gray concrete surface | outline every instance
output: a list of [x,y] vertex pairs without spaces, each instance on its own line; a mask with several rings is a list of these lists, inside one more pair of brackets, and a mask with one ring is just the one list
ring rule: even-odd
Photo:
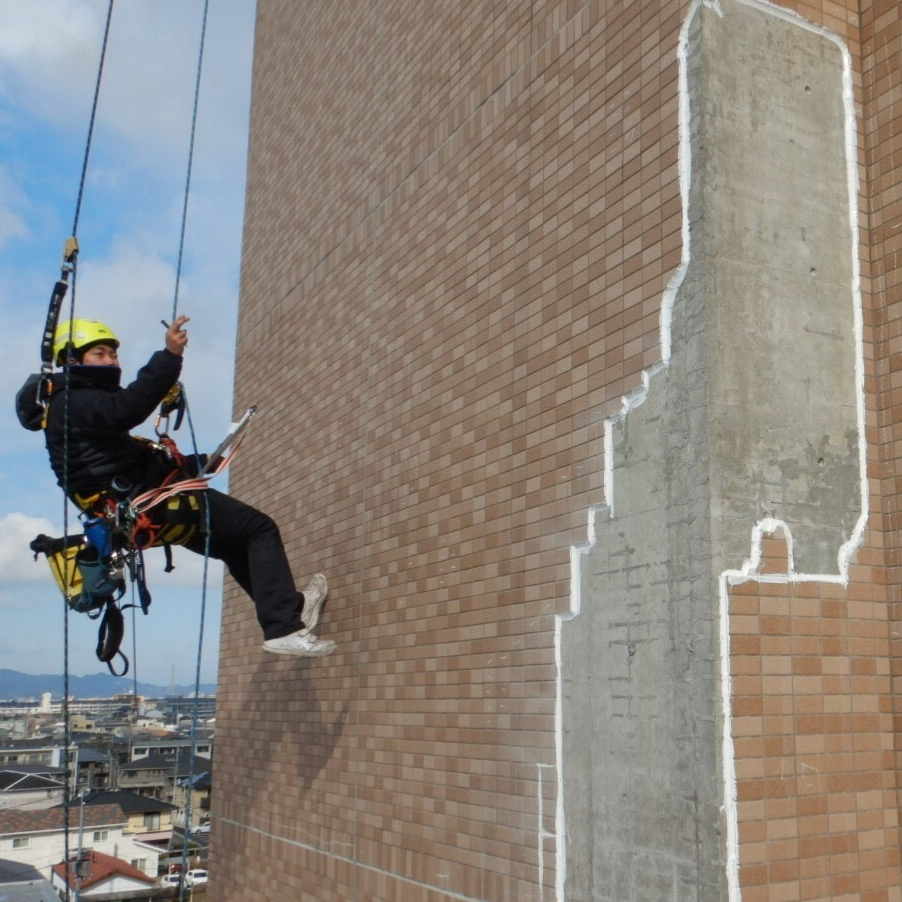
[[750,557],[752,528],[763,518],[781,518],[791,529],[797,571],[836,574],[838,549],[848,538],[860,513],[852,272],[841,53],[830,39],[751,5],[725,0],[719,8],[699,7],[689,26],[687,75],[692,159],[689,208],[691,260],[673,305],[671,365],[652,379],[649,395],[613,428],[615,517],[598,516],[596,547],[581,559],[581,613],[562,625],[562,770],[566,840],[566,902],[711,902],[728,899],[726,824],[724,811],[723,714],[718,640],[720,575]]

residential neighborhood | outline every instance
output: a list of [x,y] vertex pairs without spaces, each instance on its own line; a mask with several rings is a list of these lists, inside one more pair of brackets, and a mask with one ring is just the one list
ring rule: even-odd
[[[6,902],[57,902],[78,892],[79,898],[101,897],[109,902],[178,898],[182,881],[191,899],[205,900],[211,805],[215,696],[198,700],[180,697],[152,699],[127,695],[111,698],[69,699],[68,748],[61,701],[45,693],[41,699],[0,700],[0,897]],[[195,707],[198,719],[192,731]]]

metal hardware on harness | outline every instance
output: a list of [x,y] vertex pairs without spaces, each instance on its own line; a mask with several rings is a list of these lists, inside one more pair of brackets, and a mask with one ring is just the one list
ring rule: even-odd
[[55,284],[49,304],[41,346],[42,373],[50,374],[54,365],[53,352],[54,337],[58,323],[60,310],[68,289],[69,278],[75,271],[79,246],[76,238],[73,234],[64,244],[60,278]]
[[61,309],[67,292],[70,275],[74,277],[78,247],[77,239],[73,236],[65,241],[60,277],[54,286],[50,300],[41,343],[41,373],[30,375],[16,396],[16,411],[22,426],[31,431],[38,431],[44,429],[51,388],[51,376],[54,365],[53,345]]
[[162,400],[154,428],[157,435],[161,440],[168,437],[170,416],[174,411],[176,415],[175,422],[172,428],[175,432],[180,428],[185,414],[187,404],[185,392],[181,382],[176,382]]

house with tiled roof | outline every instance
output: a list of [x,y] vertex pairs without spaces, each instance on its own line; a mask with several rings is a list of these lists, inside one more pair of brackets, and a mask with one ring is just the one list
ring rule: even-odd
[[110,790],[92,793],[85,797],[85,807],[116,805],[121,809],[127,820],[124,832],[142,842],[167,847],[172,834],[173,824],[173,816],[178,810],[176,806],[162,800],[151,798],[126,790]]
[[183,824],[187,798],[186,781],[193,782],[202,774],[207,774],[206,785],[197,784],[192,791],[192,826],[196,826],[201,819],[209,816],[210,800],[209,776],[210,760],[199,756],[194,759],[195,774],[191,774],[192,762],[189,755],[180,759],[168,757],[160,754],[153,754],[145,757],[127,762],[120,766],[118,784],[121,789],[127,789],[144,796],[170,802],[180,810],[174,820]]
[[62,769],[42,764],[14,764],[0,766],[0,810],[10,809],[29,810],[48,808],[61,803],[63,796],[65,771]]
[[65,895],[67,884],[71,893],[78,889],[80,899],[88,899],[93,897],[116,898],[127,898],[134,893],[140,893],[155,885],[156,880],[139,869],[118,858],[94,850],[90,850],[80,855],[72,855],[68,863],[61,862],[53,866],[51,880],[53,886],[61,895]]
[[[12,810],[0,811],[0,858],[17,863],[31,865],[49,880],[52,864],[65,861],[66,839],[66,813],[63,807],[34,811]],[[79,846],[109,855],[116,855],[149,876],[155,877],[159,864],[160,850],[127,832],[128,818],[118,804],[101,804],[82,808],[72,807],[68,813],[68,845],[70,850]]]
[[113,756],[109,751],[104,752],[72,742],[68,756],[64,755],[63,744],[60,740],[46,739],[12,740],[7,739],[0,742],[0,768],[30,766],[45,766],[58,770],[64,768],[68,757],[72,782],[97,788],[102,788],[109,785],[113,768]]

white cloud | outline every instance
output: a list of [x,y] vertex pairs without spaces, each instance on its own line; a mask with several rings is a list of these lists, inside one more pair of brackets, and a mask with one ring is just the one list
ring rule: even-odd
[[103,24],[100,11],[105,4],[83,0],[6,0],[4,7],[4,24],[0,34],[0,62],[7,71],[0,85],[6,94],[10,88],[8,81],[11,73],[17,76],[21,86],[31,95],[56,95],[60,109],[64,108],[67,98],[64,92],[53,91],[60,83],[58,73],[67,72],[67,83],[71,89],[97,69],[90,61],[97,57]]
[[[183,548],[175,547],[172,552],[175,570],[165,574],[165,557],[163,549],[150,549],[145,555],[148,583],[152,594],[167,592],[175,588],[196,590],[199,603],[203,582],[203,573],[204,557]],[[207,577],[207,595],[218,599],[221,593],[224,568],[221,562],[210,559]]]
[[30,231],[26,221],[28,201],[25,195],[5,166],[0,165],[0,249],[12,240],[29,237]]
[[[100,319],[110,325],[122,342],[120,353],[123,369],[123,382],[129,382],[152,353],[164,346],[164,328],[159,320],[171,318],[175,279],[174,266],[163,259],[158,248],[155,256],[149,245],[141,247],[137,238],[117,242],[111,257],[86,263],[81,269],[77,315]],[[182,376],[202,451],[205,443],[217,443],[227,427],[231,413],[235,320],[237,305],[237,288],[224,282],[221,275],[210,272],[182,277],[178,310],[192,318],[187,327],[190,337]],[[184,440],[178,439],[184,451],[190,447],[186,427]]]
[[[55,585],[47,563],[42,557],[36,562],[28,544],[40,533],[55,535],[59,534],[50,520],[15,512],[7,514],[0,519],[0,587],[7,587],[27,583],[46,582],[50,585]],[[8,595],[7,600],[13,600],[16,596]]]
[[[203,8],[201,0],[165,4],[154,0],[131,0],[114,6],[101,85],[96,128],[122,140],[143,165],[155,167],[161,158],[186,159],[197,66]],[[0,39],[0,95],[60,126],[86,122],[93,98],[108,4],[106,0],[6,0]],[[200,116],[211,116],[224,149],[244,140],[242,117],[224,117],[223,98],[246,103],[253,22],[254,0],[228,0],[210,7],[200,103]]]
[[141,244],[142,236],[133,235],[117,241],[110,255],[103,259],[85,258],[79,264],[77,316],[88,316],[106,321],[117,333],[127,348],[159,347],[163,329],[158,320],[170,310],[174,281],[174,268],[163,259],[159,241]]
[[12,239],[25,237],[28,232],[25,221],[22,216],[7,208],[0,207],[0,248]]

